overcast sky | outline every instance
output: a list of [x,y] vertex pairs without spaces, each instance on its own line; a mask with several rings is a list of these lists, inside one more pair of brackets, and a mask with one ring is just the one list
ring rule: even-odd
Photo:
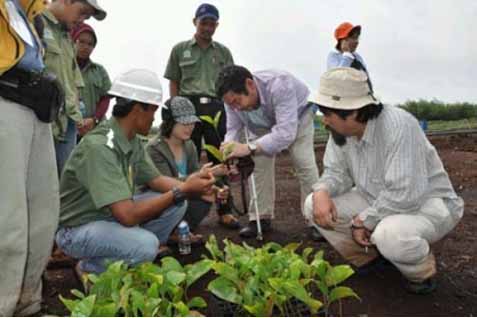
[[[346,20],[363,26],[358,52],[365,58],[378,97],[387,103],[395,104],[411,99],[437,99],[447,102],[477,102],[476,80],[477,72],[477,0],[361,0],[357,1],[325,0],[212,0],[208,2],[217,6],[220,12],[220,24],[213,38],[230,48],[236,63],[247,67],[252,71],[273,68],[287,70],[301,79],[316,93],[320,75],[325,71],[327,54],[336,45],[332,34],[337,25]],[[98,0],[107,11],[109,16],[103,21],[88,20],[95,28],[100,39],[92,58],[106,67],[112,79],[121,72],[131,68],[148,68],[158,73],[162,78],[171,49],[177,42],[190,39],[195,31],[192,21],[196,8],[203,2],[194,0],[136,0],[132,1]],[[163,79],[163,89],[168,97],[168,82]]]

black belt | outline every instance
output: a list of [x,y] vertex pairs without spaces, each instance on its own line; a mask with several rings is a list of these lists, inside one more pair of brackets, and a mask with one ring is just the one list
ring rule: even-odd
[[203,105],[205,104],[209,104],[215,101],[216,102],[222,102],[222,101],[214,97],[203,95],[186,95],[182,97],[184,97],[188,98],[191,102],[195,104],[199,104]]
[[60,109],[64,108],[65,100],[65,95],[60,83],[54,74],[43,72],[30,72],[15,68],[6,72],[0,76],[0,96],[11,101],[27,107],[34,111],[39,120],[48,123],[54,121],[57,117]]
[[38,83],[41,79],[44,73],[42,72],[38,72],[26,71],[18,68],[14,68],[4,73],[0,76],[0,83],[7,86],[14,88],[18,88],[19,84],[30,85],[34,85]]

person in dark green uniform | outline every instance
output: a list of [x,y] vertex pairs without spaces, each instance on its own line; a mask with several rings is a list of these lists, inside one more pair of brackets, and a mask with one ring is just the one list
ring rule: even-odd
[[79,24],[93,16],[96,20],[102,20],[106,18],[106,13],[98,4],[96,0],[53,0],[49,5],[42,15],[44,26],[43,39],[46,44],[44,62],[45,60],[46,70],[55,74],[61,84],[65,94],[65,104],[64,109],[61,109],[57,120],[52,124],[58,173],[61,176],[65,163],[71,152],[76,144],[77,129],[82,129],[84,124],[83,118],[80,111],[79,88],[84,85],[80,70],[76,62],[76,57],[74,45],[68,32]]
[[109,106],[110,100],[108,92],[111,87],[111,82],[108,74],[106,70],[102,65],[91,60],[91,56],[97,44],[97,36],[93,28],[86,23],[82,23],[71,32],[71,36],[76,46],[76,60],[81,71],[84,84],[80,89],[80,98],[84,106],[84,110],[82,110],[83,120],[83,127],[78,130],[78,140],[97,125],[104,118]]
[[[165,244],[172,230],[183,217],[187,207],[186,198],[193,195],[202,195],[210,191],[215,179],[210,171],[206,169],[187,178],[184,182],[161,175],[155,167],[137,135],[147,135],[154,119],[154,114],[162,100],[162,91],[159,79],[155,73],[145,70],[132,70],[119,76],[113,84],[110,94],[116,97],[116,104],[113,110],[113,118],[100,124],[96,129],[86,135],[72,153],[66,164],[60,183],[60,225],[56,235],[56,243],[67,255],[80,259],[76,269],[80,275],[85,272],[102,273],[108,261],[122,260],[131,265],[147,261],[153,261],[160,252],[160,244]],[[136,195],[136,186],[146,185],[151,191]]]
[[[219,73],[225,66],[233,65],[234,61],[230,50],[222,44],[213,40],[213,36],[218,26],[219,12],[217,8],[211,4],[203,3],[197,9],[193,21],[196,31],[192,39],[178,43],[172,49],[164,77],[170,81],[169,88],[171,97],[178,96],[186,97],[195,105],[197,117],[208,116],[214,119],[220,111],[221,115],[217,129],[205,121],[195,126],[191,138],[195,145],[200,159],[203,138],[205,143],[219,148],[224,138],[226,129],[226,116],[223,102],[216,97],[215,83]],[[220,216],[220,224],[232,228],[237,228],[238,224],[237,219],[228,211]],[[218,164],[218,160],[211,154],[207,153],[208,161]]]

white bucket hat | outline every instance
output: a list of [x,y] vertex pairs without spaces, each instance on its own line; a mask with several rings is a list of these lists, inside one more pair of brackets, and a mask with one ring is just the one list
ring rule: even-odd
[[345,67],[340,68],[335,68],[326,72],[321,76],[317,104],[328,108],[346,110],[356,110],[370,104],[378,104],[382,103],[373,96],[367,81],[367,76],[365,72],[357,70],[353,68]]

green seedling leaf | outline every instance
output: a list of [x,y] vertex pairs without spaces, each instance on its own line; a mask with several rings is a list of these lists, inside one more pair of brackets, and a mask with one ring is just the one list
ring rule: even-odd
[[291,251],[289,252],[294,252],[298,249],[301,244],[302,243],[291,243],[287,245],[283,248],[286,250]]
[[171,271],[184,272],[184,268],[183,267],[175,258],[168,256],[161,259],[161,261],[162,269],[166,272]]
[[96,304],[93,311],[92,316],[95,317],[115,317],[117,313],[117,308],[115,303],[114,302],[110,302],[105,304],[100,305]]
[[159,274],[154,274],[150,273],[148,276],[148,278],[149,278],[154,282],[160,285],[162,285],[164,280],[164,279],[163,275]]
[[71,313],[72,317],[90,317],[92,314],[96,299],[96,295],[92,295],[83,299],[79,302],[76,305]]
[[180,301],[173,304],[174,307],[177,311],[176,315],[173,316],[189,317],[189,308],[183,303],[185,302]]
[[190,308],[205,308],[207,307],[207,303],[205,301],[202,297],[194,297],[188,302],[187,306]]
[[77,304],[78,302],[79,304],[79,300],[72,300],[64,298],[62,295],[59,295],[60,300],[71,313],[75,308]]
[[224,162],[224,157],[222,153],[218,148],[212,145],[206,144],[204,145],[204,149],[214,156],[218,161],[223,162]]
[[336,286],[347,279],[348,278],[353,275],[354,272],[352,268],[348,265],[338,265],[328,270],[325,277],[325,281],[328,287],[329,286]]
[[329,304],[330,304],[337,300],[349,297],[353,297],[357,299],[360,299],[358,295],[350,288],[348,287],[341,286],[339,287],[335,287],[330,293],[329,300]]
[[269,313],[267,309],[267,305],[266,301],[258,301],[251,305],[244,305],[243,308],[251,314],[256,317],[270,317],[272,313],[273,308],[273,306]]
[[186,277],[186,274],[181,272],[174,271],[170,271],[166,273],[166,280],[173,284],[174,285],[178,285],[185,281]]
[[210,235],[209,239],[206,244],[206,248],[209,252],[214,260],[222,260],[224,259],[224,255],[222,251],[219,249],[217,241],[215,235]]
[[71,290],[71,293],[75,296],[81,299],[85,298],[85,295],[80,291],[76,289],[72,289],[74,290]]
[[233,303],[237,304],[241,304],[243,298],[238,294],[237,290],[232,282],[227,279],[222,277],[219,277],[212,281],[208,285],[208,290],[221,299]]
[[204,275],[210,271],[214,263],[214,261],[206,259],[205,259],[190,265],[185,266],[186,272],[186,286],[188,287],[190,286],[196,281]]
[[227,279],[232,282],[237,286],[239,285],[240,281],[237,270],[231,266],[226,263],[221,263],[217,262],[212,266],[214,270],[218,275]]
[[223,151],[223,156],[224,160],[232,153],[235,147],[235,144],[234,143],[230,143],[226,145]]
[[220,120],[222,113],[222,111],[219,111],[215,116],[213,125],[216,131],[218,131],[218,128]]
[[311,297],[306,290],[299,282],[295,281],[288,281],[283,284],[284,289],[292,296],[296,298],[304,303],[309,307],[312,314],[316,314],[323,304],[319,301]]
[[309,260],[309,256],[312,254],[313,250],[313,248],[309,247],[307,248],[305,248],[302,253],[302,258],[308,265]]
[[205,115],[201,115],[203,116],[199,116],[200,119],[205,122],[209,123],[210,125],[214,126],[214,119],[212,117]]
[[132,313],[133,311],[135,317],[140,317],[145,311],[145,299],[144,295],[136,290],[132,290],[131,294],[132,308]]

